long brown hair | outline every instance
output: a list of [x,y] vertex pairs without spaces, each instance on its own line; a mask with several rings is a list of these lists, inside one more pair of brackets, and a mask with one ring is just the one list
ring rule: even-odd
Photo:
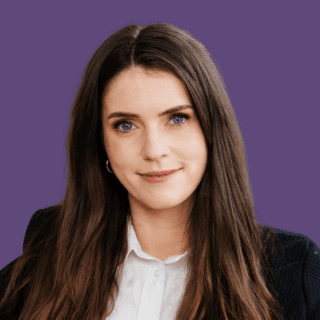
[[0,314],[13,310],[23,292],[25,299],[20,319],[47,320],[79,319],[103,320],[112,312],[119,288],[118,277],[122,269],[127,248],[127,217],[130,213],[127,191],[113,174],[108,173],[106,166],[107,154],[103,143],[102,118],[102,97],[107,84],[117,73],[132,66],[140,66],[146,69],[159,69],[173,73],[186,85],[206,140],[208,155],[206,170],[197,190],[197,200],[189,217],[187,228],[189,237],[188,274],[185,292],[176,315],[176,320],[233,319],[264,320],[283,319],[272,288],[272,275],[270,267],[274,235],[272,228],[258,224],[246,166],[245,148],[235,115],[222,78],[205,47],[187,32],[166,23],[155,23],[145,26],[129,25],[116,32],[101,44],[87,65],[70,114],[70,126],[66,143],[68,166],[68,179],[64,200],[48,209],[46,218],[25,245],[23,252],[15,264],[9,285],[0,305]]

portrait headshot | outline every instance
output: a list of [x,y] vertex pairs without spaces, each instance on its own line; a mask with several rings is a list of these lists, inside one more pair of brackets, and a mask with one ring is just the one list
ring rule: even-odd
[[[182,14],[181,4],[171,5],[170,10],[129,3],[123,15],[123,4],[115,4],[111,11],[107,3],[96,5],[39,5],[36,13],[24,3],[18,10],[8,5],[7,22],[12,25],[11,36],[4,37],[2,106],[6,115],[1,121],[9,138],[3,138],[1,240],[0,291],[0,319],[9,320],[115,320],[203,320],[214,319],[237,320],[320,320],[320,213],[317,205],[319,169],[315,165],[319,155],[318,48],[312,51],[320,25],[314,10],[296,5],[256,4],[212,4],[202,7],[186,6],[189,17]],[[20,23],[19,27],[8,21],[12,18]]]

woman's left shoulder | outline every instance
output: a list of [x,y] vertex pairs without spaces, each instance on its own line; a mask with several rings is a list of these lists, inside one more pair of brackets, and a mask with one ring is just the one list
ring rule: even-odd
[[[320,319],[320,248],[312,239],[304,234],[273,228],[275,233],[275,246],[276,250],[273,259],[273,270],[275,277],[274,285],[280,297],[281,304],[290,308],[292,300],[296,306],[296,312],[303,312],[304,309],[308,319]],[[290,302],[290,306],[288,304]]]

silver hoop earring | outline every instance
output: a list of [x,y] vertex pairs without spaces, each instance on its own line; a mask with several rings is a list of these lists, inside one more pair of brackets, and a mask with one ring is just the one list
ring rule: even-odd
[[107,170],[111,173],[114,173],[110,171],[108,167],[108,164],[109,160],[107,160],[106,163]]

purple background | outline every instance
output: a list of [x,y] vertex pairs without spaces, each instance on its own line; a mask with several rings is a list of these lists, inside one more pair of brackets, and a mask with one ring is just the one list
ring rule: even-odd
[[0,269],[22,254],[22,246],[26,228],[33,213],[39,209],[51,206],[63,198],[66,185],[64,170],[66,155],[64,145],[68,129],[68,114],[77,91],[84,68],[94,52],[106,38],[125,25],[132,23],[143,25],[156,22],[167,22],[187,31],[205,45],[222,74],[241,130],[247,151],[249,176],[256,205],[259,212],[257,219],[259,223],[306,235],[320,245],[319,177],[319,139],[320,135],[319,80],[320,36],[319,1],[271,1],[262,2],[254,1],[210,1],[206,2],[164,1],[101,1],[54,1],[49,4],[42,1],[2,1],[0,7],[1,50],[0,55],[1,106],[0,127],[1,154],[0,173],[1,214],[0,219]]

